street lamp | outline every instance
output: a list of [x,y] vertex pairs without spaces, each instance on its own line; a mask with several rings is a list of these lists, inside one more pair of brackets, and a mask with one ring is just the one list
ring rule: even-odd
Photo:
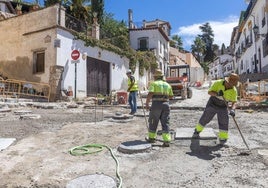
[[255,36],[258,35],[259,31],[259,27],[256,25],[254,25],[253,30]]
[[[256,44],[256,38],[261,36],[262,37],[266,37],[267,36],[267,32],[265,35],[265,33],[263,34],[259,33],[259,27],[258,26],[254,24],[253,30],[255,37],[255,56],[257,51]],[[261,61],[259,63],[259,68],[260,72],[262,72]],[[257,67],[255,63],[255,65],[255,70]]]
[[254,25],[253,29],[254,35],[259,37],[260,36],[264,37],[268,34],[266,33],[267,34],[263,33],[265,34],[260,34],[259,31],[259,27],[256,25]]

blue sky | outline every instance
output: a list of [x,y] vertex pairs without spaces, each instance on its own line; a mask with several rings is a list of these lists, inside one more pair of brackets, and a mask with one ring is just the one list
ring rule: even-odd
[[172,26],[171,35],[177,34],[183,39],[184,49],[189,50],[194,39],[200,32],[199,26],[207,22],[209,22],[214,32],[214,42],[220,46],[225,42],[225,46],[229,46],[231,34],[233,27],[237,26],[240,13],[247,8],[247,3],[243,0],[105,0],[105,11],[113,14],[115,19],[120,21],[122,20],[128,22],[128,9],[132,9],[133,13],[133,22],[140,24],[144,20],[150,21],[157,19],[168,21]]

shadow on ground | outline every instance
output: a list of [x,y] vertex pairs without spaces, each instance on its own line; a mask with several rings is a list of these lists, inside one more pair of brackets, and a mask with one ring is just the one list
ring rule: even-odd
[[198,139],[191,139],[190,152],[187,152],[185,153],[191,156],[195,156],[201,159],[206,160],[211,160],[215,158],[216,157],[221,157],[221,154],[219,153],[217,153],[217,151],[224,147],[228,147],[226,146],[219,145],[211,146],[206,146],[200,145],[200,140]]

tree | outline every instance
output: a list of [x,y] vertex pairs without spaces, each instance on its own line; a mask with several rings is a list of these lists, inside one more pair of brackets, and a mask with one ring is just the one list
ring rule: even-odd
[[90,14],[90,8],[91,10],[90,2],[92,1],[88,0],[71,0],[70,2],[66,2],[65,5],[66,8],[66,12],[69,13],[76,18],[80,20],[88,23],[89,22],[91,17]]
[[204,42],[206,46],[206,48],[204,54],[204,60],[205,62],[209,62],[213,61],[213,60],[216,56],[213,50],[213,48],[214,36],[213,31],[209,23],[207,22],[199,27],[201,30],[202,34],[200,35],[198,35]]
[[183,44],[181,37],[177,35],[173,35],[172,38],[172,40],[170,40],[170,46],[174,48],[178,48],[177,49],[182,51],[183,49],[184,51]]
[[194,43],[195,44],[191,45],[191,50],[193,54],[197,59],[199,62],[201,66],[204,70],[204,72],[208,74],[209,70],[208,66],[209,64],[208,62],[204,61],[204,54],[206,50],[206,45],[204,41],[198,36],[197,36],[194,41]]
[[47,7],[53,5],[57,3],[61,3],[60,2],[59,0],[44,0],[44,4],[46,8]]
[[122,21],[120,22],[116,20],[113,18],[113,14],[108,13],[104,13],[103,17],[103,21],[102,28],[100,34],[100,38],[105,40],[122,49],[125,49],[129,47],[128,32],[128,30],[125,23]]
[[[98,22],[101,26],[103,23],[104,7],[104,1],[102,0],[91,0],[91,16],[93,19],[94,15],[92,14],[96,13],[97,15],[96,14],[98,21]],[[89,22],[92,23],[92,22],[93,21]]]
[[193,54],[197,59],[199,62],[199,63],[203,62],[203,57],[206,47],[206,45],[202,39],[198,36],[197,36],[194,41],[194,43],[195,44],[191,45],[191,50]]

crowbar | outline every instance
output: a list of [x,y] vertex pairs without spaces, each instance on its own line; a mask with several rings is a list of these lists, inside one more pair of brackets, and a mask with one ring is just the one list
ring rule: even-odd
[[146,124],[147,130],[149,130],[149,128],[147,120],[145,111],[143,102],[142,97],[140,91],[141,90],[137,90],[139,91],[139,94],[142,106],[143,111]]
[[[244,143],[249,151],[251,151],[243,135],[237,122],[234,116],[232,116],[232,118],[237,128]],[[222,95],[222,97],[225,102],[228,108],[228,103],[224,97]],[[240,153],[240,155],[249,155],[249,154],[245,152],[241,152],[243,153]]]

